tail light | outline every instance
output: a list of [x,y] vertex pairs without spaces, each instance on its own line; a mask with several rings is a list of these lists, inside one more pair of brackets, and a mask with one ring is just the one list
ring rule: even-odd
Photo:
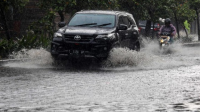
[[142,28],[140,26],[139,28],[139,32],[140,32]]
[[154,28],[154,31],[158,31],[160,27],[160,23],[159,25],[158,23],[156,28]]
[[158,31],[160,29],[158,28],[154,28],[154,31]]

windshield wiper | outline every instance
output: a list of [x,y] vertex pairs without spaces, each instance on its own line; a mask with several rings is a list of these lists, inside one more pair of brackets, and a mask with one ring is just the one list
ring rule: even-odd
[[99,27],[101,26],[104,26],[111,25],[111,23],[103,23],[105,24],[95,25]]
[[85,26],[92,25],[96,25],[98,23],[89,23],[85,24],[75,25],[76,26]]

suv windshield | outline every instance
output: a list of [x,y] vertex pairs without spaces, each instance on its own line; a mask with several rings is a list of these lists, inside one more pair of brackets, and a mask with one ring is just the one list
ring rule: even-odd
[[96,27],[94,26],[100,27],[98,26],[102,27],[105,27],[110,28],[115,26],[115,15],[103,14],[97,14],[85,13],[83,14],[76,14],[71,20],[68,25],[69,26],[85,26]]

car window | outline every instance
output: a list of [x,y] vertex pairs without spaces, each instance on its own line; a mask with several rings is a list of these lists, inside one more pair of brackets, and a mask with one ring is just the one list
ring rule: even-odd
[[130,22],[126,16],[124,16],[123,19],[124,24],[126,24],[129,28],[131,24]]
[[131,26],[131,22],[129,20],[126,16],[121,16],[120,15],[118,24],[124,24],[128,26],[129,28]]
[[[68,26],[76,26],[80,25],[87,24],[87,26],[94,26],[103,25],[100,27],[114,27],[115,25],[115,17],[116,19],[115,15],[107,14],[97,14],[85,13],[83,14],[77,14],[72,18],[68,24]],[[93,23],[95,24],[92,24]]]
[[131,25],[136,26],[136,23],[132,15],[129,15],[128,18],[131,24]]
[[119,18],[118,25],[123,24],[124,24],[123,19],[123,17],[121,15]]

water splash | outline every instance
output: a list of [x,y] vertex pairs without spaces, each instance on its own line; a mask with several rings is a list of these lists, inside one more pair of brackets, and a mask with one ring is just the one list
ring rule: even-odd
[[[139,52],[134,51],[127,48],[116,48],[112,49],[107,60],[102,63],[103,69],[120,70],[129,70],[142,69],[146,70],[153,69],[164,69],[182,66],[194,65],[198,63],[200,63],[200,52],[196,52],[200,50],[200,48],[198,47],[183,47],[183,45],[177,42],[170,46],[170,52],[169,52],[165,54],[161,53],[157,41],[144,41],[143,44],[141,51]],[[47,50],[46,50],[42,48],[38,49],[24,49],[18,52],[12,54],[13,59],[17,60],[19,61],[12,61],[8,63],[7,62],[4,66],[14,67],[29,68],[47,68],[52,67],[53,60],[50,54]]]
[[12,61],[4,65],[5,66],[13,67],[28,68],[46,68],[51,67],[53,60],[49,52],[42,48],[38,49],[29,49],[31,50],[26,49],[22,49],[21,51],[13,53],[12,56],[13,59],[18,61]]
[[152,41],[150,42],[146,41],[145,46],[140,50],[142,51],[138,52],[125,48],[114,48],[110,53],[108,60],[107,60],[103,63],[104,69],[121,70],[128,70],[143,69],[147,70],[152,69],[168,69],[176,67],[183,66],[194,65],[198,63],[200,59],[200,53],[198,52],[200,48],[190,47],[183,47],[182,43],[176,42],[169,47],[168,51],[164,53],[159,49],[159,43],[158,45],[157,41]]
[[155,55],[149,55],[144,52],[139,52],[131,50],[127,48],[114,48],[110,53],[110,54],[109,58],[105,61],[104,65],[106,66],[104,67],[115,67],[130,66],[134,67],[139,66],[146,65],[150,63],[155,59]]

